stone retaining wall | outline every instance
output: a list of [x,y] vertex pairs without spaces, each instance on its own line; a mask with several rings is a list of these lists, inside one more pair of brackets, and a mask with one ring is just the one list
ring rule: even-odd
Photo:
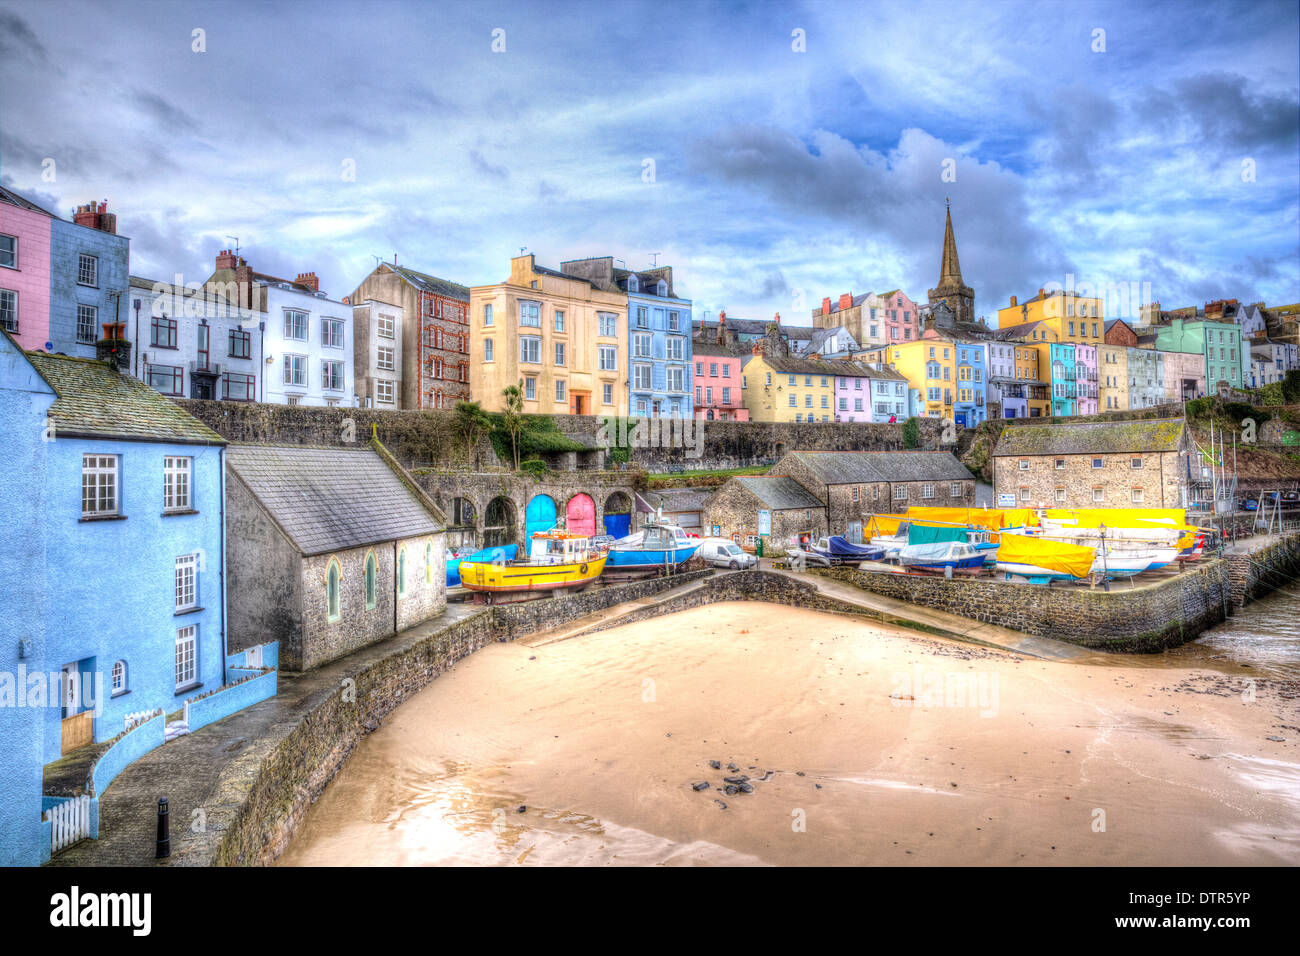
[[1258,596],[1293,583],[1300,575],[1300,534],[1291,534],[1281,538],[1275,543],[1249,554],[1228,554],[1223,559],[1228,567],[1230,586],[1230,599],[1235,606],[1241,606]]
[[842,568],[818,572],[875,593],[1033,635],[1101,650],[1147,653],[1181,645],[1228,616],[1230,599],[1229,566],[1224,560],[1211,560],[1157,583],[1130,588],[1126,583],[1112,583],[1110,592],[1079,587],[1047,587],[1001,581],[876,572]]

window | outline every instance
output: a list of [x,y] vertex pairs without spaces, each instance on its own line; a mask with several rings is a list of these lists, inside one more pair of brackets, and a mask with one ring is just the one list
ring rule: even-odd
[[669,331],[680,331],[680,314],[676,311],[670,311],[667,313],[668,317],[668,324],[667,326]]
[[377,318],[377,333],[379,337],[391,339],[395,338],[395,320],[393,316],[380,314]]
[[225,373],[222,378],[223,384],[223,399],[234,401],[251,401],[255,396],[255,376],[232,373]]
[[84,454],[83,459],[82,512],[83,516],[116,515],[118,510],[118,457],[110,456]]
[[405,596],[406,592],[407,549],[403,546],[399,551],[397,565],[397,589],[399,598]]
[[341,615],[341,593],[342,575],[339,563],[336,558],[330,557],[326,578],[327,620],[331,622],[339,621]]
[[1104,489],[1101,487],[1092,487],[1092,501],[1095,503],[1101,503],[1105,501]]
[[613,337],[617,335],[616,324],[617,317],[614,313],[598,313],[598,335],[603,336]]
[[176,637],[175,670],[175,688],[178,693],[197,685],[197,624],[178,629]]
[[526,377],[524,380],[524,396],[526,400],[536,400],[536,379],[533,377]]
[[1066,464],[1065,459],[1054,459],[1054,466],[1055,470],[1065,470]]
[[644,333],[637,333],[633,335],[633,356],[638,357],[647,358],[651,357],[651,335]]
[[378,403],[383,404],[394,404],[395,384],[390,381],[377,380],[376,383],[376,398]]
[[685,370],[682,366],[676,366],[667,368],[667,390],[677,392],[681,392],[685,390],[684,374]]
[[934,484],[923,484],[922,489],[922,499],[930,499],[934,498]]
[[554,342],[555,354],[555,365],[560,366],[566,365],[566,350],[564,342]]
[[540,354],[541,338],[534,336],[520,336],[520,356],[519,361],[523,363],[540,364]]
[[566,381],[558,378],[555,382],[555,398],[557,402],[562,402],[566,400]]
[[251,357],[251,335],[248,331],[233,329],[229,331],[228,352],[229,357],[247,359]]
[[395,370],[395,347],[377,346],[376,368],[391,371]]
[[809,408],[813,407],[813,396],[810,394],[805,394],[805,407]]
[[666,341],[666,358],[669,360],[681,361],[684,357],[684,340],[679,337],[669,337]]
[[1139,457],[1135,458],[1131,458],[1130,464],[1132,469],[1141,469],[1143,466],[1143,459]]
[[150,364],[146,366],[146,380],[151,387],[163,394],[180,396],[183,392],[183,367]]
[[377,562],[375,556],[372,552],[367,554],[364,567],[364,590],[365,606],[367,610],[375,609],[377,602]]
[[16,237],[8,235],[0,235],[0,266],[17,269],[17,253],[18,241]]
[[1131,501],[1136,504],[1141,504],[1144,500],[1144,489],[1139,487],[1131,488]]
[[322,361],[322,388],[326,390],[342,390],[344,386],[344,366],[342,361]]
[[906,485],[898,485],[893,487],[893,500],[897,501],[906,500],[908,496]]
[[821,397],[821,406],[824,410],[829,407],[829,396],[823,394]]
[[797,403],[797,399],[795,393],[790,393],[788,403],[790,407],[795,407]]
[[722,387],[722,404],[726,405],[731,403],[731,391],[730,387]]
[[344,349],[343,332],[344,322],[340,319],[322,318],[322,346],[332,348]]
[[0,327],[11,333],[18,333],[18,297],[17,292],[10,290],[0,290]]
[[126,665],[124,660],[117,660],[113,666],[111,676],[111,690],[113,697],[126,692],[127,688],[127,680]]
[[192,554],[175,558],[175,610],[179,612],[197,607],[197,563],[196,556]]
[[723,364],[721,368],[721,377],[726,378],[730,378],[730,370],[731,366],[728,364]]
[[1054,490],[1054,494],[1056,502],[1066,502],[1066,489],[1062,486],[1057,486]]
[[637,306],[635,316],[635,323],[637,328],[649,328],[648,313],[647,308],[643,306]]
[[83,253],[79,255],[78,276],[78,284],[97,288],[97,270],[98,262],[97,257]]
[[489,327],[494,324],[493,309],[493,303],[485,303],[483,309],[483,325]]
[[541,325],[540,314],[540,304],[536,302],[519,301],[519,323],[521,327],[532,327],[540,329]]
[[1104,467],[1103,463],[1103,459],[1099,458],[1092,458],[1092,469],[1100,469]]
[[296,310],[284,310],[284,330],[283,334],[285,339],[296,341],[307,341],[308,335],[308,313]]
[[602,402],[606,405],[613,405],[613,386],[607,383],[603,384],[602,395]]
[[494,362],[494,344],[493,339],[489,338],[484,340],[484,362]]
[[97,319],[97,307],[89,305],[79,304],[77,308],[77,321],[76,334],[78,342],[84,344],[93,344],[95,340],[95,331]]
[[962,497],[964,493],[964,486],[962,482],[954,482],[950,484],[950,497]]
[[647,405],[645,400],[638,400],[636,403],[636,412],[638,416],[646,416]]
[[283,369],[282,380],[283,384],[300,386],[305,387],[307,383],[307,356],[287,354],[283,358]]
[[565,332],[565,311],[556,309],[554,313],[554,331],[559,332]]
[[638,364],[633,366],[634,376],[634,388],[641,390],[647,390],[651,388],[651,366],[644,364]]
[[1029,470],[1029,460],[1020,459],[1018,463],[1019,470],[1023,471],[1025,470]]
[[164,511],[182,511],[191,509],[191,479],[192,457],[164,456]]

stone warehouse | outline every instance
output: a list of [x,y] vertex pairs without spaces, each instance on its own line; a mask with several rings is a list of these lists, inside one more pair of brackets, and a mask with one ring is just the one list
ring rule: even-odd
[[[729,479],[704,502],[704,523],[710,528],[717,526],[723,536],[745,545],[753,546],[760,536],[769,539],[772,547],[782,547],[804,536],[817,537],[827,533],[826,511],[822,501],[795,479],[787,475],[770,474],[761,476],[736,476]],[[770,512],[770,530],[760,526],[760,511]]]
[[972,507],[975,503],[975,478],[951,452],[864,452],[796,451],[783,456],[773,468],[773,473],[788,474],[818,499],[825,512],[829,533],[843,535],[855,543],[862,540],[864,524],[872,514],[899,512],[912,505],[947,507]]
[[1135,421],[1093,422],[1006,427],[993,452],[994,487],[998,502],[1033,508],[1150,507],[1186,508],[1190,469],[1196,466],[1193,443],[1184,418]]
[[229,652],[278,639],[280,666],[303,672],[436,616],[445,609],[445,516],[377,442],[367,449],[236,446],[228,452],[227,543],[230,589]]

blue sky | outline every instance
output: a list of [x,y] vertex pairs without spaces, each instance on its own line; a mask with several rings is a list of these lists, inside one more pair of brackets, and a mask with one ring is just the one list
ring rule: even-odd
[[[232,234],[255,269],[284,276],[314,270],[331,296],[348,294],[381,256],[470,286],[501,281],[522,246],[547,266],[585,255],[611,255],[633,266],[672,264],[679,291],[705,312],[806,322],[823,296],[901,288],[918,301],[937,280],[945,198],[951,198],[963,272],[982,315],[1053,282],[1147,283],[1165,308],[1226,296],[1279,304],[1300,301],[1300,12],[1292,3],[673,3],[73,3],[0,1],[0,182],[66,215],[75,203],[107,198],[131,244],[133,274],[201,281]],[[206,52],[193,52],[193,30],[205,30]],[[504,30],[505,52],[493,52],[493,30]],[[793,31],[803,31],[806,52],[794,51]],[[42,178],[44,160],[54,159],[55,180]],[[957,179],[940,178],[947,159]]]

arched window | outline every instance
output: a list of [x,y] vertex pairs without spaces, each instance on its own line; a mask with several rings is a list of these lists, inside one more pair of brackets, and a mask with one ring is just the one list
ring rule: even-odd
[[365,562],[365,604],[367,609],[374,609],[377,604],[377,563],[373,552],[367,554]]
[[659,280],[657,287],[657,294],[660,296],[667,296],[667,286],[665,281]]
[[434,377],[440,379],[443,377],[443,364],[441,358],[435,358],[434,363]]
[[326,578],[327,620],[331,622],[339,620],[341,616],[341,592],[342,576],[340,564],[335,557],[329,560]]
[[126,665],[124,660],[118,660],[113,665],[112,672],[111,693],[115,696],[127,692],[127,674]]
[[406,592],[407,549],[403,547],[399,550],[397,565],[397,573],[398,597],[405,596]]
[[426,584],[433,585],[433,546],[430,541],[425,548],[425,574]]
[[435,329],[435,348],[443,348],[443,334],[441,329]]
[[628,292],[635,292],[639,291],[639,282],[636,275],[629,275],[628,280]]

